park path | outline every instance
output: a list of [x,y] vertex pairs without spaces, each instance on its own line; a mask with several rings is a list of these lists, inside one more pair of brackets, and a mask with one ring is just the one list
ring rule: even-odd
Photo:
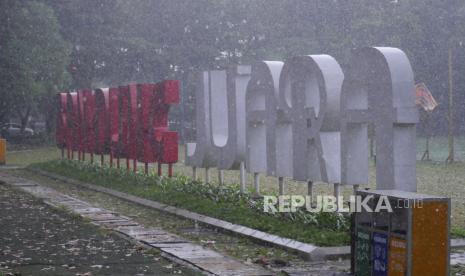
[[[74,193],[70,196],[62,193],[69,194],[67,189],[59,189],[61,192],[49,187],[43,183],[21,177],[17,177],[0,170],[0,180],[11,184],[42,198],[51,205],[64,207],[68,210],[86,217],[94,224],[113,229],[118,232],[162,251],[164,255],[174,256],[183,263],[190,264],[210,274],[223,275],[269,275],[273,273],[251,263],[246,263],[247,268],[240,268],[245,264],[233,259],[229,258],[212,250],[205,252],[203,247],[191,243],[180,237],[156,228],[148,228],[136,223],[132,219],[95,206],[75,197],[81,197]],[[340,261],[335,262],[329,261],[319,263],[315,262],[289,266],[281,271],[288,275],[349,275],[340,271],[347,270],[347,264]],[[458,249],[451,254],[451,264],[460,271],[457,275],[461,275],[462,269],[461,265],[465,264],[465,251]],[[73,186],[66,185],[69,189]],[[223,260],[227,263],[220,264]],[[184,275],[190,275],[188,271]],[[157,272],[156,275],[164,275]]]
[[[110,211],[101,208],[97,208],[88,203],[61,193],[51,188],[42,186],[32,181],[9,175],[0,171],[0,180],[4,182],[12,185],[44,200],[47,204],[68,210],[90,220],[92,224],[111,229],[122,235],[126,236],[155,249],[159,250],[167,255],[197,268],[207,274],[220,275],[273,275],[273,273],[257,265],[242,263],[232,258],[225,256],[210,249],[191,243],[176,235],[169,233],[158,228],[148,228],[138,224],[130,218],[116,214]],[[5,189],[4,185],[1,189]]]
[[77,216],[73,216],[61,210],[51,208],[36,198],[19,190],[7,185],[0,185],[0,275],[170,275],[174,274],[189,275],[198,275],[199,273],[162,258],[155,252],[149,252],[125,239],[86,222]]

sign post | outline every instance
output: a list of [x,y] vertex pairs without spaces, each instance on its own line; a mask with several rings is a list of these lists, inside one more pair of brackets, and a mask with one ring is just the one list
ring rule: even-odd
[[0,139],[0,165],[5,165],[6,163],[6,140],[4,139]]

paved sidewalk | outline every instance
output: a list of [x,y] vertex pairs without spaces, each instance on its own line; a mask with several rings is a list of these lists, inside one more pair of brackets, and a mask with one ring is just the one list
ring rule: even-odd
[[174,274],[189,275],[199,275],[197,273],[170,262],[159,256],[157,252],[149,252],[136,246],[124,239],[90,224],[77,217],[60,210],[55,210],[29,195],[6,185],[0,185],[0,274],[9,275],[170,275]]
[[92,224],[102,227],[101,229],[110,229],[129,237],[134,241],[138,241],[152,248],[174,257],[183,264],[189,264],[200,269],[208,274],[219,275],[223,276],[230,275],[252,275],[256,276],[261,275],[272,275],[273,273],[253,264],[245,264],[199,245],[194,244],[178,236],[165,231],[159,228],[148,228],[140,225],[128,217],[123,216],[105,209],[96,207],[86,202],[59,192],[54,189],[43,186],[33,181],[0,173],[0,180],[16,187],[44,200],[47,204],[61,208],[85,218],[89,220]]
[[[340,272],[336,273],[333,271],[339,271],[346,270],[348,266],[348,261],[341,261],[311,262],[281,269],[287,272],[287,275],[299,276],[306,275],[332,275],[348,275]],[[19,177],[0,172],[0,178],[9,183],[17,183],[13,185],[25,185],[22,188],[30,192],[34,191],[33,194],[40,193],[44,193],[48,195],[44,198],[50,198],[52,203],[62,201],[58,198],[54,198],[55,191],[49,192],[48,186],[40,187],[41,184]],[[70,193],[71,197],[67,196],[72,186],[61,183],[59,184],[66,186],[65,190],[60,190],[63,194],[58,197],[70,197],[64,200],[65,205],[70,205],[75,212],[88,214],[94,213],[96,208],[88,206],[85,208],[80,202],[71,202],[77,200],[73,197],[79,198],[76,194]],[[463,270],[464,258],[464,250],[455,250],[451,257],[451,262],[453,266],[451,275],[465,275],[465,270]],[[107,217],[107,214],[100,214],[101,217],[91,217],[91,220],[96,219],[103,223],[101,220],[106,221],[110,219],[115,221],[110,224],[128,224],[129,218],[118,215],[118,217]],[[188,248],[189,250],[182,249],[181,251],[177,248],[184,243],[177,243],[172,249],[172,254],[178,255],[182,255],[195,248]],[[173,271],[161,272],[153,272],[143,273],[146,275],[166,275],[163,273],[175,273],[178,271],[173,267]],[[140,234],[137,229],[132,229],[131,232],[141,235],[147,235],[146,229],[140,229]],[[3,194],[2,185],[0,185],[0,208],[2,208]],[[105,274],[99,265],[97,265],[98,270],[93,274]],[[0,227],[3,223],[2,217],[4,217],[2,212],[0,212]],[[190,254],[183,257],[187,259],[196,258]],[[127,273],[123,272],[121,275],[133,275],[137,273]],[[2,257],[0,252],[0,273],[1,271]],[[192,275],[185,271],[181,271],[185,275]],[[110,275],[119,275],[116,273],[106,273]],[[0,237],[4,236],[0,228]],[[0,249],[2,249],[2,243],[0,238]],[[71,273],[66,275],[80,275]],[[166,267],[170,268],[170,263]],[[45,273],[44,274],[49,275],[52,273]],[[88,201],[85,198],[81,200]],[[172,248],[163,248],[166,250]],[[22,274],[26,276],[31,274]],[[61,275],[64,273],[56,273]],[[210,264],[202,264],[205,265],[212,265]],[[96,230],[101,232],[103,230]],[[206,256],[199,256],[203,258]],[[161,233],[155,233],[158,235]],[[154,238],[152,235],[150,238]]]

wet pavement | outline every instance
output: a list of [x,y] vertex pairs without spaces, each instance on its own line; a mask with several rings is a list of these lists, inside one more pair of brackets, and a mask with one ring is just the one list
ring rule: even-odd
[[0,185],[0,275],[54,275],[180,275],[199,275],[199,273],[180,266],[161,257],[157,251],[148,251],[109,231],[103,230],[85,221],[81,218],[59,209],[53,209],[32,196],[5,185]]
[[[95,227],[83,221],[75,215],[52,209],[31,196],[14,190],[10,186],[0,185],[0,250],[0,276],[2,271],[9,272],[19,272],[23,275],[169,275],[173,274],[194,275],[192,271],[184,269],[161,258],[158,254],[152,255],[145,253],[125,240],[106,231]],[[49,258],[53,263],[46,263],[42,260],[37,261],[29,256],[37,253],[31,251],[30,241],[31,237],[23,237],[17,239],[28,245],[21,250],[29,254],[21,254],[12,251],[9,247],[4,251],[4,245],[8,246],[8,242],[11,237],[4,239],[10,234],[7,229],[3,229],[4,223],[16,224],[17,228],[22,229],[17,232],[41,232],[30,227],[30,222],[39,219],[43,222],[53,224],[53,219],[69,228],[68,232],[74,228],[67,225],[78,225],[80,231],[85,232],[78,238],[74,238],[59,244],[63,250],[59,251],[57,245],[46,246],[40,239],[45,239],[39,235],[36,239],[38,250],[43,252],[45,261]],[[283,267],[281,271],[286,275],[348,275],[341,271],[347,271],[349,264],[347,259],[336,261],[295,263],[289,267]],[[455,250],[451,255],[452,270],[450,275],[465,275],[463,268],[464,260],[464,250]],[[84,261],[80,263],[72,258],[62,261],[60,257],[68,248]],[[100,252],[104,254],[104,260],[92,262],[97,255],[91,251],[82,248],[99,248]],[[28,214],[24,217],[15,218],[16,208],[25,209]],[[45,214],[46,220],[42,221],[44,214],[37,216],[29,214],[31,208],[38,209]],[[19,185],[31,186],[31,183],[24,180],[13,185]],[[72,186],[59,183],[68,187],[63,191],[70,192]],[[113,256],[107,254],[113,250]],[[183,231],[192,231],[188,228]],[[143,213],[149,211],[144,209]],[[54,248],[47,251],[49,247]],[[115,261],[120,259],[121,263]],[[156,225],[160,224],[159,220]]]

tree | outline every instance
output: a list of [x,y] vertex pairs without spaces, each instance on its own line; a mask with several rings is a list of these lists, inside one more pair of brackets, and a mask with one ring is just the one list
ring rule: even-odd
[[69,46],[60,35],[59,25],[52,9],[45,4],[35,1],[3,1],[2,13],[4,13],[6,24],[1,30],[2,39],[0,57],[1,65],[0,74],[2,95],[6,96],[5,103],[2,96],[2,105],[8,104],[8,113],[14,112],[20,118],[22,129],[24,129],[32,112],[37,111],[40,107],[46,114],[49,120],[54,114],[51,104],[54,93],[65,87],[70,79],[66,70],[68,65]]
[[[368,0],[315,0],[311,1],[301,0],[159,0],[155,1],[139,0],[91,0],[71,1],[41,0],[54,8],[60,22],[63,37],[72,44],[71,67],[74,88],[94,88],[100,85],[116,86],[128,82],[153,82],[166,78],[190,80],[186,75],[191,72],[219,68],[232,63],[249,64],[259,59],[282,60],[295,55],[326,54],[334,56],[344,69],[352,48],[368,46],[387,46],[398,47],[406,52],[412,64],[417,81],[426,83],[440,103],[447,103],[447,55],[449,46],[454,45],[453,60],[463,58],[461,44],[465,32],[464,23],[465,2],[458,0],[443,1],[423,0],[376,1]],[[444,115],[447,111],[446,104],[441,104],[431,119],[437,133],[445,133],[447,124]],[[462,63],[454,62],[454,86],[457,91],[465,89],[465,75],[458,70],[465,70]],[[455,111],[455,118],[465,118],[465,109]],[[455,101],[465,101],[465,94],[456,94]]]

